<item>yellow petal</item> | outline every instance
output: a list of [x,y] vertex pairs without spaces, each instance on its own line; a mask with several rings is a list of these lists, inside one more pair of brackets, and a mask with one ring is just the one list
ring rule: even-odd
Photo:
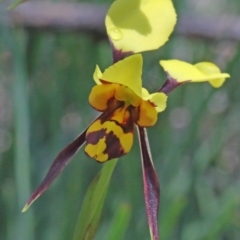
[[176,13],[171,0],[116,0],[111,6],[106,16],[105,23],[108,35],[115,48],[124,52],[132,52],[136,53],[159,48],[167,41],[176,23]]
[[102,76],[102,73],[98,65],[97,64],[94,72],[93,77],[93,78],[97,85],[100,85],[101,84],[100,80]]
[[[179,60],[164,60],[160,61],[160,64],[168,74],[178,82],[184,82],[186,81],[197,82],[212,81],[210,82],[215,81],[214,82],[219,79],[224,79],[230,77],[230,75],[226,73],[217,72],[212,71],[207,71],[204,66],[205,64],[204,65],[198,64],[199,67],[196,66]],[[216,67],[213,63],[212,65]],[[205,69],[204,71],[202,70]]]
[[156,123],[157,119],[158,112],[157,111],[153,105],[148,101],[142,100],[142,101],[139,107],[139,118],[136,124],[142,127],[148,127],[152,126]]
[[141,97],[142,82],[141,78],[142,70],[142,65],[143,63],[142,56],[139,54],[135,55],[133,55],[124,59],[120,61],[119,61],[105,70],[101,78],[103,80],[111,83],[115,83],[123,85],[128,87],[129,88],[139,96]]
[[120,101],[124,101],[124,102],[129,104],[135,107],[140,105],[141,102],[141,98],[132,91],[132,90],[125,86],[119,86],[116,90],[115,94],[115,98]]
[[108,105],[108,101],[115,96],[116,88],[118,88],[118,85],[114,84],[102,84],[100,85],[95,85],[92,89],[89,96],[89,102],[93,108],[94,108],[99,111],[104,111],[107,109]]
[[144,100],[148,100],[149,99],[149,95],[150,95],[147,89],[146,88],[142,88],[142,97]]
[[108,118],[104,116],[100,117],[100,119],[96,120],[88,129],[86,135],[86,144],[85,151],[87,155],[95,159],[100,162],[104,162],[111,159],[120,157],[124,155],[129,152],[132,146],[133,142],[133,131],[134,125],[131,118],[130,114],[126,106],[124,108],[120,108],[115,110],[113,114]]
[[144,88],[142,88],[142,99],[146,100],[144,101],[149,101],[154,104],[155,108],[158,111],[156,112],[161,112],[165,110],[166,107],[167,95],[161,92],[161,93],[159,92],[151,94],[149,94],[148,90]]
[[[196,68],[202,72],[207,75],[216,74],[221,74],[221,72],[219,68],[214,64],[210,62],[201,62],[194,65]],[[209,83],[214,87],[217,88],[222,86],[225,81],[225,78],[230,76],[231,75],[227,74],[228,76],[225,75],[225,76],[217,78],[210,80],[209,79]]]
[[107,147],[105,141],[106,141],[105,138],[103,138],[98,140],[97,144],[90,144],[92,143],[87,144],[85,148],[85,152],[89,157],[94,158],[98,161],[100,162],[104,162],[108,160],[108,154],[104,153]]
[[165,110],[166,106],[167,99],[167,95],[163,93],[154,93],[149,96],[149,101],[153,103],[155,106],[155,110],[156,108],[157,112],[161,112]]

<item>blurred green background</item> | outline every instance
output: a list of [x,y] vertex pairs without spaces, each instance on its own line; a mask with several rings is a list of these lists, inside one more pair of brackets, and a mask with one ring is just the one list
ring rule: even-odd
[[[30,194],[42,180],[57,153],[78,135],[98,113],[88,105],[88,95],[94,84],[92,76],[96,63],[103,69],[111,64],[111,51],[107,39],[97,39],[88,34],[63,32],[58,33],[15,30],[0,24],[0,240],[71,240],[78,215],[86,191],[91,181],[103,166],[86,156],[82,150],[78,153],[45,194],[36,201],[27,213],[22,214],[21,210]],[[167,109],[159,117],[158,123],[148,130],[153,159],[161,184],[160,231],[163,240],[240,240],[240,86],[239,82],[240,68],[240,49],[238,43],[224,39],[211,40],[182,36],[174,33],[167,44],[157,51],[144,53],[144,64],[143,81],[150,91],[155,91],[165,82],[165,75],[158,64],[158,60],[176,58],[192,62],[211,61],[219,65],[223,71],[232,74],[221,89],[213,89],[208,83],[184,85],[170,94]],[[95,240],[150,239],[143,197],[143,188],[139,147],[136,133],[134,146],[130,153],[119,160],[112,177],[97,235]],[[193,0],[174,0],[174,4],[178,15],[191,14],[204,18],[208,16],[222,17],[222,14],[235,15],[240,14],[240,2],[236,0],[201,1]],[[111,3],[111,0],[93,0],[87,2]],[[112,225],[118,226],[118,235],[112,232]]]

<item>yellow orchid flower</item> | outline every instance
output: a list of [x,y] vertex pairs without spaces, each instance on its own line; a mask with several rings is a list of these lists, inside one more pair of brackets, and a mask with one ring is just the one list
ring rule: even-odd
[[[72,142],[61,151],[55,159],[43,181],[31,196],[22,211],[25,212],[38,197],[43,193],[81,147],[86,141],[85,153],[100,162],[104,162],[114,158],[120,157],[129,152],[132,146],[134,125],[136,125],[138,130],[142,159],[144,187],[147,192],[145,195],[145,201],[148,206],[147,210],[149,221],[150,232],[154,239],[158,239],[158,228],[156,224],[157,220],[157,212],[159,201],[159,185],[151,157],[147,134],[145,127],[153,126],[156,122],[158,112],[162,112],[166,107],[167,95],[162,92],[158,92],[151,94],[144,88],[142,88],[142,81],[141,77],[143,60],[141,54],[136,54],[119,61],[108,68],[102,73],[99,67],[96,67],[93,77],[97,85],[94,86],[89,96],[89,101],[93,108],[103,113],[95,120]],[[154,205],[149,205],[149,202],[154,202]]]
[[222,86],[222,85],[225,81],[225,79],[230,77],[230,75],[226,73],[221,73],[220,69],[214,64],[210,62],[201,62],[193,65],[189,63],[183,61],[177,60],[173,59],[175,60],[162,60],[159,62],[160,64],[171,79],[176,81],[176,83],[193,82],[209,82],[213,87],[217,88]]
[[[142,70],[142,56],[138,54],[126,58],[118,62],[111,66],[102,73],[97,65],[94,75],[94,78],[97,84],[92,90],[89,97],[90,104],[97,110],[105,113],[94,122],[88,129],[86,135],[86,144],[85,151],[89,156],[94,158],[98,161],[103,162],[111,159],[120,157],[130,151],[133,141],[133,132],[134,124],[143,127],[153,126],[157,120],[157,113],[163,111],[166,107],[167,96],[163,93],[159,93],[149,94],[146,89],[142,89],[142,82],[141,78]],[[141,94],[144,90],[144,95]]]
[[114,60],[115,62],[125,57],[129,53],[137,53],[145,51],[157,49],[166,43],[176,24],[176,14],[171,0],[116,0],[111,6],[105,18],[105,23],[108,36],[113,49]]

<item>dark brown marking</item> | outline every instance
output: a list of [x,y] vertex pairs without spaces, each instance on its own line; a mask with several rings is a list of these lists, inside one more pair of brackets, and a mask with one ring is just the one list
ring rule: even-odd
[[86,139],[87,144],[92,144],[94,145],[98,143],[98,141],[106,135],[106,129],[102,129],[98,131],[94,131],[87,134]]
[[134,123],[130,121],[126,124],[124,126],[123,124],[118,122],[119,121],[113,120],[109,120],[109,122],[113,122],[123,130],[124,134],[128,133],[133,132],[133,127]]
[[104,154],[108,154],[108,158],[109,160],[111,159],[118,158],[126,154],[123,149],[121,145],[120,140],[114,133],[113,130],[106,135],[106,139],[105,142],[107,147],[106,148],[104,151]]

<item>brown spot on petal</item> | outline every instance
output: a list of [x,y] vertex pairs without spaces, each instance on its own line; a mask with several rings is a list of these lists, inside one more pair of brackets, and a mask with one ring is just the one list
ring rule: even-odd
[[86,139],[87,143],[93,144],[97,144],[98,141],[106,135],[106,129],[102,129],[98,131],[90,132],[88,133]]
[[107,147],[104,152],[106,154],[108,154],[108,158],[111,159],[120,157],[127,153],[123,151],[123,149],[121,145],[120,140],[114,133],[115,132],[109,132],[106,136],[105,142]]

